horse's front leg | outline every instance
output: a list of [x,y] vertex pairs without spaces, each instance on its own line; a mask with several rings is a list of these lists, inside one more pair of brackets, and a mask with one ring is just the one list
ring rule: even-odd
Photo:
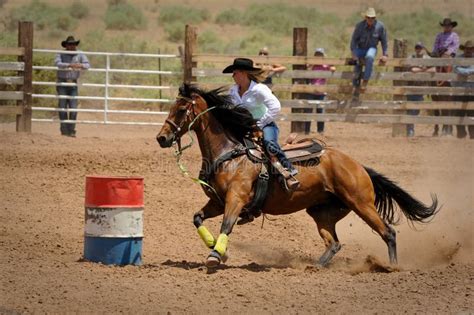
[[248,195],[247,193],[247,198],[244,196],[238,196],[241,194],[236,194],[231,191],[227,195],[225,208],[223,220],[221,227],[220,234],[212,250],[207,259],[206,264],[207,267],[216,267],[222,261],[225,256],[227,249],[227,245],[229,236],[244,206],[247,202]]
[[224,211],[224,207],[219,204],[219,203],[212,200],[209,200],[205,206],[199,211],[194,214],[193,218],[193,222],[197,230],[199,235],[205,244],[207,248],[213,249],[216,243],[216,239],[214,237],[209,231],[203,224],[204,220],[215,217],[222,214]]

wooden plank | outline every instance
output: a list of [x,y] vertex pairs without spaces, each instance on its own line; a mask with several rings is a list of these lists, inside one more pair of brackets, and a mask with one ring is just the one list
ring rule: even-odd
[[[421,81],[459,81],[463,82],[468,81],[474,81],[474,74],[469,76],[463,76],[452,73],[430,73],[422,72],[418,73],[406,72],[374,72],[371,77],[371,80],[398,80]],[[316,78],[335,79],[352,80],[355,74],[351,71],[334,72],[326,71],[297,70],[287,70],[280,75],[281,78],[302,79],[311,79]],[[232,74],[223,74],[221,69],[203,69],[193,68],[193,75],[197,77],[230,77]]]
[[25,66],[24,62],[0,62],[0,71],[24,71]]
[[468,117],[466,116],[462,117],[440,116],[422,116],[400,115],[365,114],[360,114],[356,112],[349,112],[351,113],[339,114],[283,114],[279,116],[280,120],[295,121],[322,121],[326,122],[330,121],[364,123],[380,123],[389,124],[398,123],[407,124],[411,123],[418,124],[436,124],[459,125],[474,125],[474,117]]
[[184,76],[183,81],[187,83],[197,80],[192,75],[192,68],[197,66],[192,57],[193,53],[197,50],[197,32],[195,27],[186,24],[185,31],[185,44],[184,67],[183,72]]
[[[307,46],[308,28],[293,28],[293,56],[307,56]],[[311,126],[311,122],[291,121],[290,131],[293,133],[301,133],[306,135],[310,133]],[[292,108],[291,111],[293,113],[310,113],[314,110],[311,108]],[[295,93],[291,93],[292,99],[300,99],[305,97],[305,94]],[[293,70],[301,70],[306,69],[307,65],[299,65],[293,64],[292,66]],[[292,79],[292,84],[305,84],[307,83],[305,79]]]
[[25,51],[24,55],[18,57],[18,61],[24,62],[24,69],[23,74],[24,78],[23,91],[24,95],[22,100],[17,102],[17,105],[22,105],[23,111],[21,115],[17,115],[16,120],[16,131],[23,132],[31,132],[32,107],[32,95],[33,91],[32,82],[33,47],[33,23],[28,21],[19,21],[18,44],[19,47],[24,47]]
[[[241,57],[250,58],[256,63],[260,63],[269,64],[276,63],[301,65],[314,64],[349,65],[348,63],[351,58],[325,58],[310,56],[278,56],[232,55],[204,54],[193,54],[192,59],[196,62],[205,62],[227,64],[231,64],[234,58]],[[433,66],[456,65],[469,66],[474,64],[474,58],[432,58],[428,59],[400,58],[389,58],[385,66],[382,67],[391,66],[401,67],[412,66]],[[375,62],[374,66],[377,68],[378,66]]]
[[4,56],[7,55],[20,56],[24,55],[25,50],[24,47],[0,47],[0,55]]
[[0,84],[9,85],[23,85],[24,79],[22,76],[6,76],[4,77],[0,77]]
[[356,106],[351,106],[351,102],[345,101],[335,101],[337,100],[326,101],[290,100],[280,100],[282,107],[288,107],[305,108],[310,107],[314,108],[321,107],[326,109],[337,110],[351,109],[358,110],[367,110],[374,109],[385,110],[394,109],[401,110],[418,109],[423,110],[446,109],[451,109],[474,110],[474,102],[420,102],[398,101],[362,101]]
[[[401,39],[394,39],[393,50],[393,56],[399,58],[406,58],[408,54],[407,51],[407,40]],[[407,126],[405,125],[396,123],[392,125],[392,137],[401,136],[407,136]],[[393,86],[403,86],[407,85],[407,82],[402,80],[393,80]],[[406,111],[395,109],[391,112],[395,115],[400,115],[407,114]],[[393,100],[396,101],[404,100],[407,98],[402,95],[393,95]],[[394,67],[394,72],[404,72],[404,67]]]
[[0,100],[23,100],[24,93],[21,91],[0,91]]
[[[411,95],[415,94],[430,95],[474,95],[474,88],[454,87],[435,87],[413,86],[401,86],[397,87],[387,86],[373,86],[369,85],[366,90],[365,94],[380,94]],[[346,85],[325,85],[321,86],[298,84],[293,85],[289,84],[274,84],[271,89],[276,92],[307,93],[327,93],[352,94],[352,86]],[[194,82],[198,83],[200,87],[207,89],[214,89],[220,87],[225,87],[230,85],[230,83],[210,83]]]
[[23,110],[23,108],[19,106],[0,106],[0,115],[9,115],[7,114],[14,115],[18,115],[22,114]]

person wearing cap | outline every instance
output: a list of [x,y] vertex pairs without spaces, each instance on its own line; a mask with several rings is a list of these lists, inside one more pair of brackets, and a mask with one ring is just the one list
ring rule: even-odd
[[[320,64],[316,64],[314,65],[309,65],[308,68],[309,70],[318,71],[329,71],[333,72],[337,70],[333,65]],[[307,99],[312,100],[317,100],[321,101],[325,99],[327,93],[321,92],[317,92],[315,93],[308,94]],[[314,78],[310,80],[310,84],[317,86],[325,85],[327,81],[325,78]],[[314,53],[314,57],[325,57],[325,52],[324,48],[317,48]],[[317,133],[324,134],[324,121],[317,121]],[[316,109],[316,113],[324,113],[324,109],[321,107]]]
[[[414,47],[415,53],[408,58],[413,59],[419,58],[426,59],[431,58],[426,52],[426,48],[422,42],[417,42]],[[423,65],[418,65],[410,68],[410,71],[414,73],[429,72],[433,73],[437,71],[435,67],[427,67]],[[424,96],[417,94],[415,95],[407,95],[407,101],[416,102],[420,102],[424,101]],[[407,136],[412,137],[415,135],[414,124],[406,124],[407,132]],[[425,82],[409,81],[406,86],[421,86],[425,85]],[[411,115],[415,115],[415,116],[419,114],[420,110],[416,109],[407,109],[407,114]]]
[[[257,66],[259,66],[264,70],[266,71],[267,75],[266,79],[262,82],[264,84],[271,88],[273,84],[272,80],[273,76],[278,76],[282,73],[287,69],[286,67],[280,64],[257,64]],[[258,56],[269,56],[269,51],[267,47],[263,47],[259,52]]]
[[[464,52],[456,58],[474,58],[474,41],[468,40],[462,45],[458,48]],[[470,139],[474,139],[474,125],[470,125],[466,126],[462,125],[456,125],[457,133],[457,138],[464,138],[467,136],[466,127],[467,127]],[[474,65],[465,66],[456,65],[454,68],[454,72],[460,76],[466,78],[471,75],[474,75]],[[470,82],[469,80],[458,81],[454,81],[453,85],[457,87],[463,87],[469,89],[474,89],[474,83],[471,78]],[[459,102],[474,102],[474,95],[461,95],[455,97],[455,100]],[[474,110],[455,110],[454,113],[457,116],[463,116],[474,117]]]
[[[62,41],[61,44],[68,52],[78,52],[76,53],[58,53],[55,58],[55,66],[58,67],[57,76],[57,92],[59,96],[77,97],[78,93],[78,89],[77,84],[81,71],[89,69],[90,65],[88,59],[84,54],[77,50],[80,41],[75,39],[73,36],[68,36],[66,40]],[[75,123],[68,123],[60,122],[60,128],[61,134],[65,136],[76,137]],[[58,108],[63,109],[77,109],[78,106],[77,99],[71,99],[59,98]],[[61,121],[69,120],[74,122],[77,118],[77,112],[73,112],[59,111],[59,117]]]
[[453,21],[449,18],[446,18],[438,24],[443,27],[443,32],[437,34],[433,47],[432,55],[439,57],[445,53],[450,56],[454,57],[459,47],[459,37],[457,33],[452,30],[459,24],[455,21]]
[[242,58],[236,58],[233,63],[224,69],[222,73],[231,73],[235,83],[230,89],[229,93],[233,103],[237,106],[242,106],[248,110],[256,121],[257,126],[263,131],[263,142],[265,149],[269,155],[276,158],[284,169],[284,174],[287,188],[291,191],[295,189],[299,186],[299,182],[295,177],[298,172],[288,159],[278,143],[279,130],[275,122],[275,120],[280,112],[281,108],[280,102],[272,92],[269,87],[261,83],[265,79],[263,69],[254,67],[252,59]]
[[380,41],[382,48],[382,56],[379,61],[380,64],[385,64],[388,57],[387,32],[383,23],[376,19],[376,13],[374,8],[368,8],[364,15],[365,19],[356,25],[353,33],[350,46],[352,57],[356,64],[354,70],[355,73],[360,73],[362,70],[362,66],[357,61],[362,58],[365,62],[365,70],[360,83],[358,79],[353,79],[353,86],[360,86],[361,91],[365,90],[372,73],[373,65],[377,51],[377,46]]

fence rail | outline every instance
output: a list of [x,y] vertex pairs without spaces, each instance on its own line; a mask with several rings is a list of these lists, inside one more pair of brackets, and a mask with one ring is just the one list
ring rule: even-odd
[[[99,113],[103,113],[103,120],[79,120],[78,123],[122,124],[131,125],[157,125],[153,122],[129,121],[114,121],[110,120],[109,114],[152,115],[166,115],[168,112],[158,111],[140,111],[111,109],[111,102],[128,102],[158,104],[163,104],[170,103],[172,99],[159,97],[154,98],[136,97],[117,97],[111,96],[112,89],[117,90],[123,89],[130,90],[142,90],[161,91],[169,91],[176,87],[166,85],[113,84],[111,74],[122,74],[126,75],[131,74],[182,77],[182,71],[166,71],[159,69],[124,69],[111,67],[111,57],[151,58],[159,60],[164,59],[177,59],[181,56],[172,54],[154,54],[132,53],[80,51],[87,56],[101,56],[105,57],[105,65],[103,68],[99,67],[93,67],[87,70],[87,72],[98,73],[105,73],[105,78],[103,83],[91,83],[85,82],[73,83],[42,81],[36,80],[31,83],[35,86],[75,86],[89,88],[96,88],[103,89],[103,95],[92,95],[68,96],[53,94],[36,93],[32,94],[33,99],[71,99],[95,101],[103,101],[103,109],[91,109],[83,108],[75,110],[63,110],[59,108],[36,106],[31,107],[34,112],[70,112]],[[77,51],[68,52],[70,51],[47,49],[33,49],[34,53],[53,54],[77,54]],[[60,69],[54,66],[34,66],[33,69],[40,71],[68,71],[68,69]],[[57,119],[33,118],[32,121],[39,122],[57,122]]]
[[[214,88],[231,84],[230,75],[222,73],[222,68],[238,57],[251,58],[256,64],[265,65],[280,64],[289,65],[293,68],[286,71],[273,80],[272,90],[279,95],[282,106],[291,108],[291,113],[282,114],[281,119],[292,121],[292,132],[309,133],[310,121],[334,121],[393,124],[393,135],[405,134],[406,130],[405,124],[441,124],[474,125],[474,117],[458,117],[448,116],[444,111],[464,111],[474,109],[472,102],[461,101],[459,97],[474,97],[474,75],[464,76],[454,73],[435,73],[430,72],[414,73],[410,71],[412,67],[474,66],[474,58],[407,58],[405,41],[394,40],[394,57],[382,66],[375,65],[369,85],[364,91],[351,83],[356,77],[350,65],[351,58],[327,58],[307,56],[307,28],[294,28],[293,56],[247,56],[204,54],[197,53],[197,33],[194,27],[187,25],[185,43],[185,82],[194,82],[206,88]],[[338,71],[311,71],[309,65],[323,65],[321,64],[338,66]],[[432,102],[409,102],[405,97],[409,95],[420,95],[431,96]],[[334,99],[323,101],[302,100],[313,94],[320,95],[329,95]],[[423,115],[416,116],[407,115],[405,111],[413,109],[427,110]],[[327,85],[312,85],[309,80],[318,78],[329,80]],[[335,111],[334,113],[312,114],[317,107]],[[444,116],[431,116],[432,111],[443,110]],[[440,86],[440,81],[450,82],[449,86]],[[290,93],[293,99],[285,99]],[[217,69],[208,67],[215,64]],[[212,82],[204,80],[212,77]],[[216,78],[223,79],[216,83]],[[375,110],[383,113],[372,113]],[[392,101],[386,101],[389,97]]]

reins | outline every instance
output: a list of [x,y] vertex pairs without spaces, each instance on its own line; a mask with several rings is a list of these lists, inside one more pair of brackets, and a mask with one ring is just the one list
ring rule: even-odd
[[[183,151],[191,147],[194,143],[194,139],[190,132],[193,125],[198,119],[200,117],[215,108],[215,106],[208,108],[199,114],[195,115],[195,117],[189,125],[187,134],[188,134],[191,140],[188,144],[181,148],[181,138],[178,136],[175,142],[176,146],[174,154],[176,158],[176,162],[179,169],[183,175],[189,178],[196,183],[204,186],[211,190],[215,195],[220,203],[224,204],[222,200],[219,196],[216,190],[210,185],[206,182],[198,178],[191,176],[189,172],[180,160],[182,155]],[[173,122],[168,120],[166,121],[176,128],[177,132],[180,132],[180,127]],[[191,106],[195,105],[195,101],[184,97],[178,97],[184,99],[191,102]],[[186,114],[189,115],[190,111]]]

